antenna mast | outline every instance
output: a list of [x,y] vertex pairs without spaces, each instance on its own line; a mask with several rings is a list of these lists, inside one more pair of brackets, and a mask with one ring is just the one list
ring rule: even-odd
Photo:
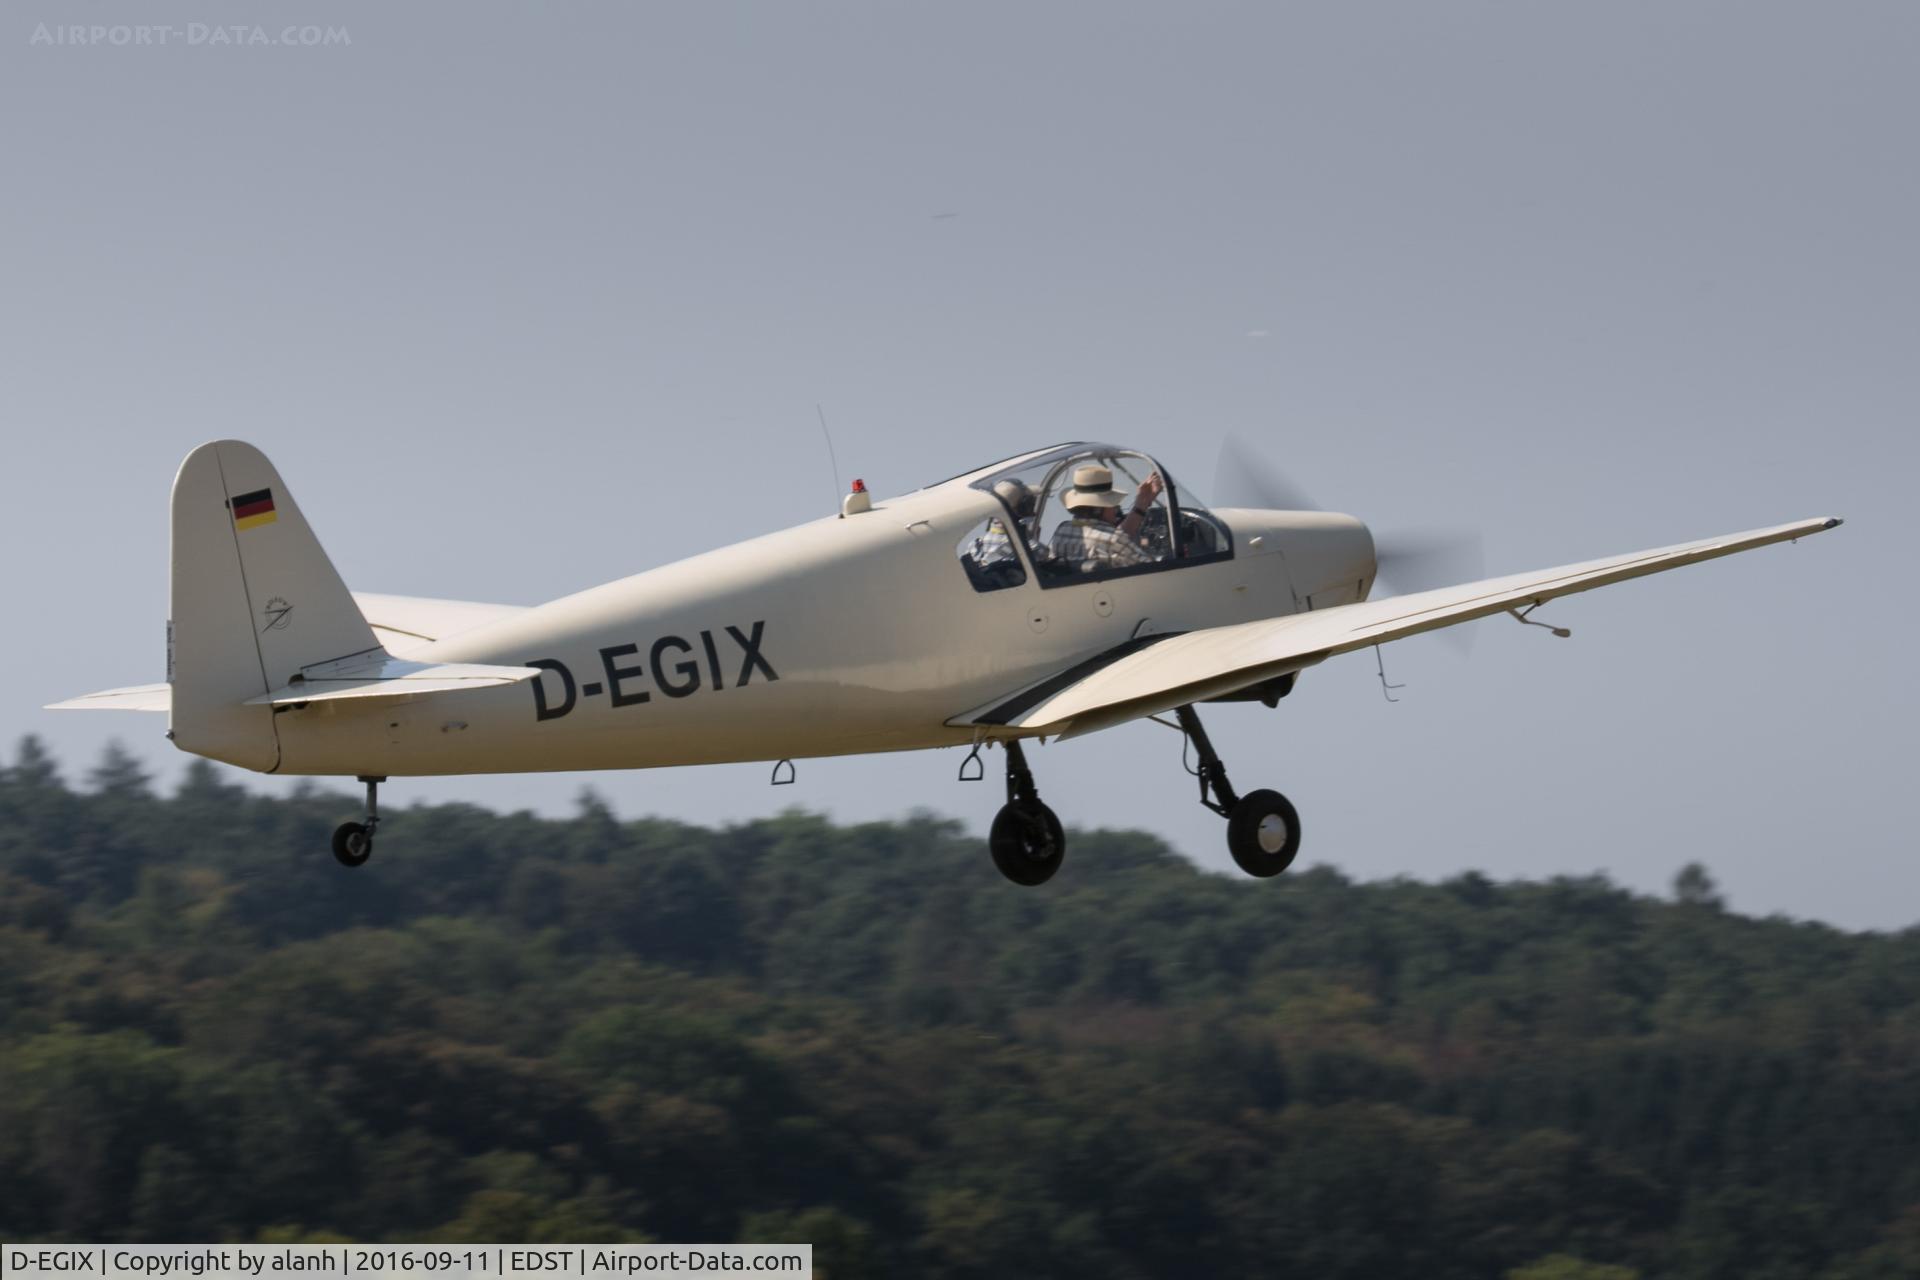
[[829,453],[830,463],[833,473],[835,500],[839,499],[841,492],[841,487],[837,464],[837,458],[822,406],[817,401],[816,406],[816,412]]

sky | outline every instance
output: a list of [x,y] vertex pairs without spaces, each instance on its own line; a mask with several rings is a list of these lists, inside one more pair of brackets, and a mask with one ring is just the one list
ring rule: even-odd
[[[1823,514],[1847,517],[1837,532],[1563,600],[1540,612],[1574,637],[1486,620],[1468,658],[1430,637],[1382,650],[1399,701],[1386,703],[1370,653],[1317,667],[1279,707],[1221,706],[1206,717],[1236,785],[1283,789],[1302,811],[1302,860],[1364,878],[1594,874],[1657,893],[1688,860],[1706,863],[1734,908],[1885,930],[1920,923],[1920,857],[1905,806],[1920,704],[1911,663],[1920,379],[1920,9],[1904,1],[1618,3],[445,5],[24,2],[0,21],[0,433],[12,482],[0,516],[8,623],[0,633],[0,736],[41,735],[76,778],[118,737],[169,784],[185,765],[154,716],[41,712],[58,697],[163,678],[169,483],[199,441],[239,436],[271,455],[348,583],[359,590],[530,604],[836,510],[838,494],[814,407],[830,422],[840,473],[888,495],[1060,439],[1106,439],[1150,452],[1203,497],[1230,434],[1324,502],[1381,528],[1464,524],[1482,531],[1489,574],[1533,569]],[[796,786],[769,789],[766,767],[395,781],[383,804],[461,800],[566,814],[589,785],[619,812],[726,824],[798,805],[853,822],[930,809],[985,831],[1001,789],[956,783],[956,751],[800,762]],[[1042,793],[1069,825],[1145,827],[1207,867],[1229,868],[1222,823],[1197,805],[1174,733],[1142,723],[1030,752]]]

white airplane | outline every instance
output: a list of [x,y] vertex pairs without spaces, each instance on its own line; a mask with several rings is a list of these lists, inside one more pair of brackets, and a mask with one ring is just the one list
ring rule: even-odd
[[268,458],[247,443],[218,440],[189,453],[173,484],[167,683],[88,694],[53,707],[166,711],[177,748],[263,773],[353,776],[367,784],[366,816],[335,831],[332,852],[347,867],[367,861],[378,821],[377,784],[391,777],[775,761],[774,781],[799,758],[945,747],[971,748],[960,777],[979,780],[984,746],[1004,748],[1007,800],[992,823],[989,850],[1000,872],[1023,886],[1049,880],[1066,851],[1060,820],[1040,799],[1021,745],[1026,738],[1064,739],[1170,711],[1196,753],[1201,803],[1226,819],[1229,850],[1241,869],[1261,878],[1284,871],[1300,848],[1300,820],[1287,798],[1272,790],[1236,793],[1194,709],[1201,702],[1280,700],[1301,671],[1336,655],[1499,613],[1519,618],[1560,596],[1834,528],[1841,520],[1821,518],[1556,568],[1370,601],[1381,562],[1368,527],[1350,516],[1301,510],[1204,509],[1145,453],[1082,442],[1035,451],[881,502],[857,480],[838,513],[530,608],[349,592]]

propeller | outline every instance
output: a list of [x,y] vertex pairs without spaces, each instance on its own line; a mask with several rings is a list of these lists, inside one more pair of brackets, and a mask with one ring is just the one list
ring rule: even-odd
[[1237,436],[1228,433],[1222,443],[1218,457],[1213,495],[1215,501],[1224,506],[1277,510],[1319,511],[1324,509],[1274,466],[1245,446]]
[[[1373,531],[1378,583],[1396,596],[1477,580],[1484,576],[1483,540],[1477,530],[1458,527],[1412,527]],[[1276,510],[1325,511],[1283,472],[1229,434],[1222,442],[1217,465],[1214,492],[1221,505]],[[1465,626],[1444,629],[1438,634],[1463,651],[1471,646],[1471,633]]]
[[1483,541],[1478,531],[1464,528],[1412,527],[1381,532],[1375,535],[1377,575],[1397,596],[1475,581],[1485,576]]

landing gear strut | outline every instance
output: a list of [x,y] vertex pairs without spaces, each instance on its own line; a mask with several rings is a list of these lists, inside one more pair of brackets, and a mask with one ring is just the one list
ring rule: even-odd
[[1198,716],[1191,704],[1175,708],[1180,726],[1199,756],[1198,768],[1193,771],[1199,780],[1200,803],[1228,820],[1228,848],[1237,865],[1249,875],[1265,878],[1281,874],[1295,860],[1301,840],[1298,814],[1285,796],[1266,788],[1237,796]]
[[990,828],[989,849],[996,867],[1008,879],[1025,887],[1043,884],[1057,872],[1065,855],[1064,831],[1056,815],[1039,798],[1019,740],[1009,739],[1004,744],[1007,760],[1007,803],[999,810]]
[[332,841],[333,856],[344,866],[352,868],[362,866],[371,856],[375,831],[378,824],[377,801],[377,786],[385,777],[363,776],[359,779],[367,785],[367,811],[364,823],[348,821],[334,830]]

